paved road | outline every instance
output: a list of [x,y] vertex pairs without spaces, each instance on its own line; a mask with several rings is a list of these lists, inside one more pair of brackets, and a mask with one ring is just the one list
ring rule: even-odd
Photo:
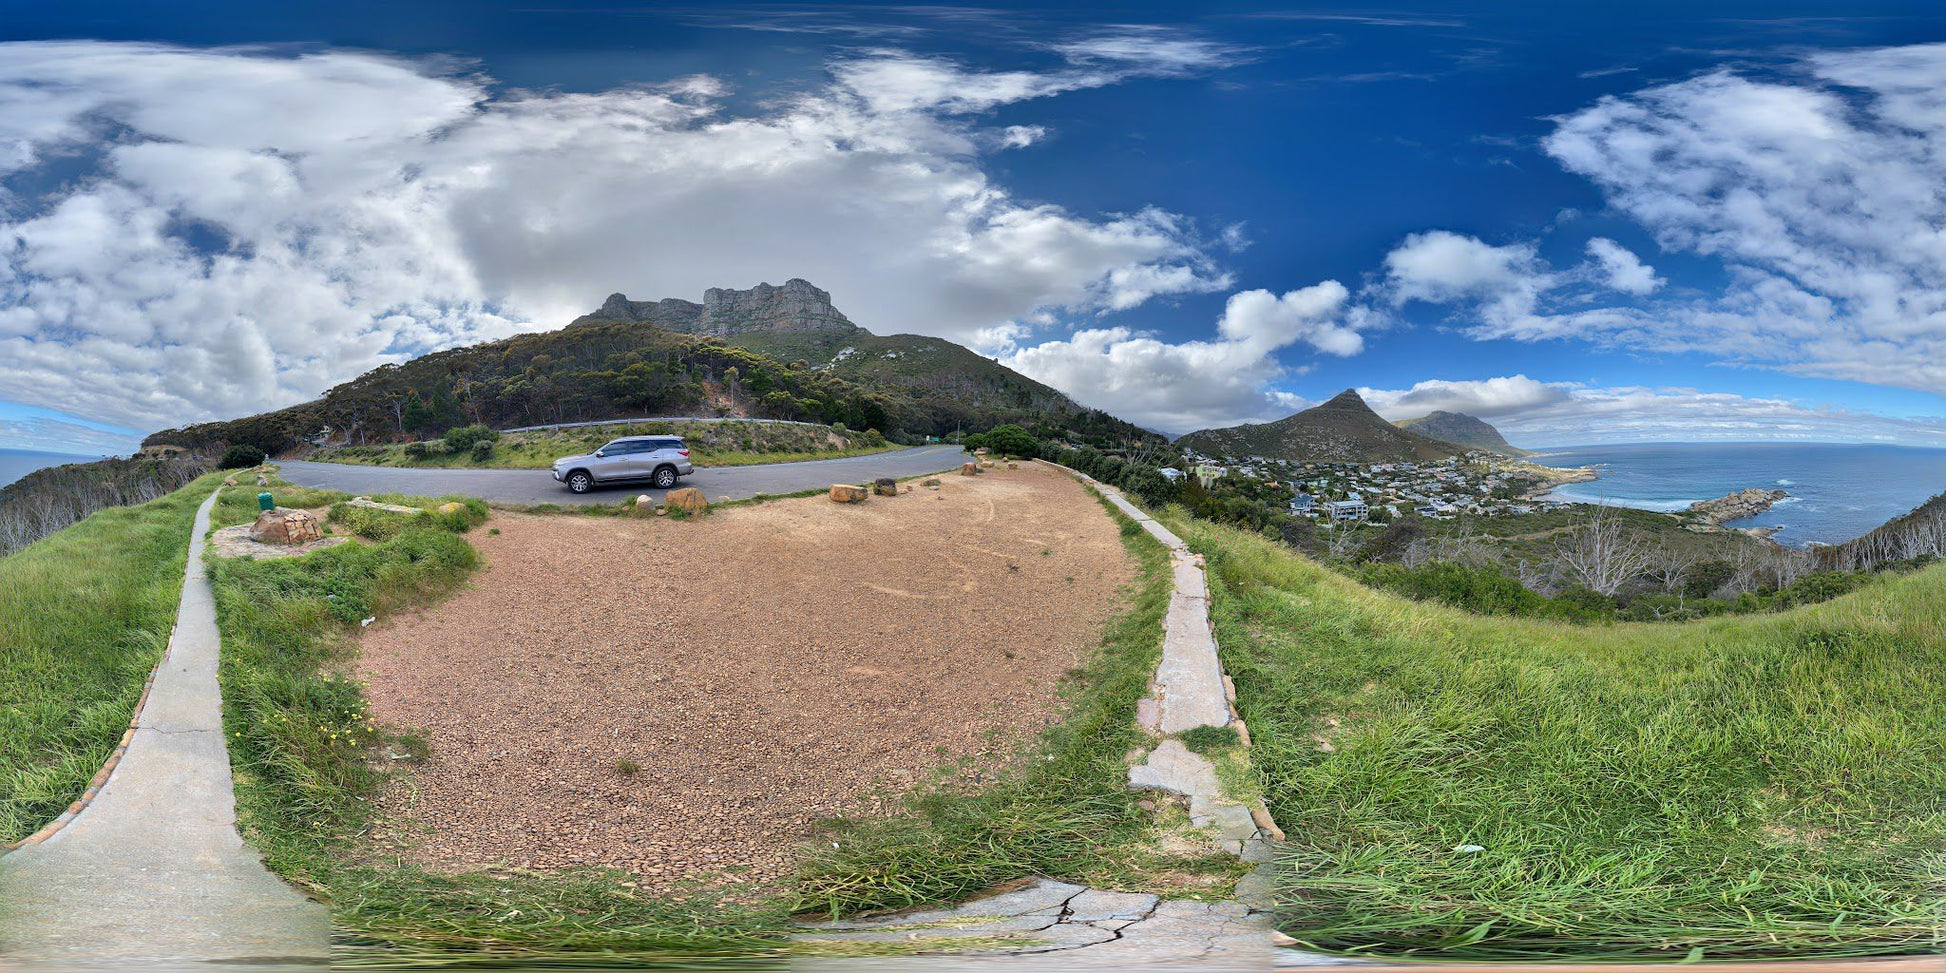
[[[663,492],[641,484],[596,489],[585,495],[573,495],[546,470],[433,469],[364,466],[303,461],[278,461],[283,479],[302,485],[357,494],[400,493],[425,496],[456,494],[509,504],[574,503],[616,503],[645,493],[660,498]],[[744,499],[759,493],[776,495],[827,487],[835,483],[861,483],[880,476],[909,477],[944,471],[958,466],[966,457],[958,445],[917,447],[851,458],[734,467],[700,468],[677,485],[700,488],[711,501]]]
[[126,960],[181,962],[319,960],[328,955],[328,910],[293,890],[267,871],[236,831],[232,774],[223,732],[217,665],[220,646],[212,593],[203,569],[202,554],[215,494],[196,513],[176,627],[126,752],[99,795],[64,828],[43,841],[0,857],[0,968],[9,960],[57,969],[122,966]]

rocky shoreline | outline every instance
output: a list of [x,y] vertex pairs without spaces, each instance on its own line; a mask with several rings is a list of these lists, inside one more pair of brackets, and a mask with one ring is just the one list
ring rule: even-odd
[[1787,491],[1751,488],[1709,500],[1699,501],[1690,505],[1685,515],[1700,524],[1719,529],[1726,523],[1758,515],[1767,511],[1776,503],[1788,497]]

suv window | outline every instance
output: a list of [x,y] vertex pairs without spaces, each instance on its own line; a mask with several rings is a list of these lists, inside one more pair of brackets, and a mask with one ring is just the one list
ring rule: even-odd
[[630,440],[617,440],[607,444],[599,450],[604,456],[612,456],[629,454],[639,451],[640,443]]

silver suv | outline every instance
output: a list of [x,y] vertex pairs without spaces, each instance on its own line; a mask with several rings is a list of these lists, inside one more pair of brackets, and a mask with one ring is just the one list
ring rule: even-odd
[[673,436],[635,436],[615,439],[590,454],[559,459],[553,464],[552,473],[555,481],[565,483],[574,494],[584,494],[596,486],[627,482],[645,481],[660,489],[674,487],[678,477],[694,473],[689,449],[681,438]]

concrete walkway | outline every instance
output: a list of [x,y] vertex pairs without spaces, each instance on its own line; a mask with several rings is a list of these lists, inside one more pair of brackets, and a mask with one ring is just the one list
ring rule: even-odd
[[202,556],[215,494],[197,510],[175,630],[125,755],[94,801],[53,836],[0,857],[0,958],[27,965],[66,968],[163,964],[173,967],[208,962],[304,963],[326,957],[330,930],[328,911],[272,876],[237,834],[231,769],[223,735],[217,668],[220,643],[211,588],[204,574]]

